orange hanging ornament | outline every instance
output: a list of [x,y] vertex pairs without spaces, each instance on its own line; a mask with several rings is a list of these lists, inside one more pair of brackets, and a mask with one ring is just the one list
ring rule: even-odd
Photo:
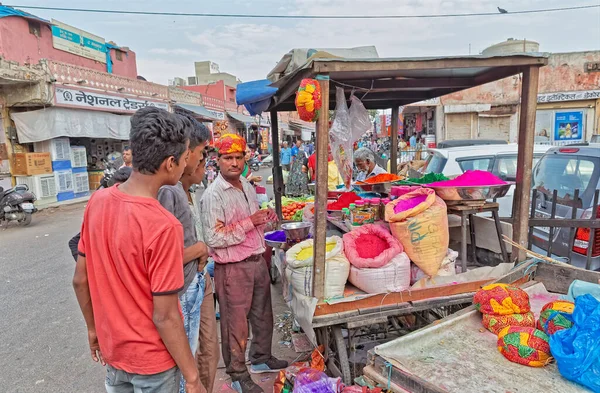
[[319,82],[314,79],[303,79],[298,90],[295,101],[296,108],[300,118],[305,121],[313,122],[317,121],[322,104],[321,97],[321,91]]

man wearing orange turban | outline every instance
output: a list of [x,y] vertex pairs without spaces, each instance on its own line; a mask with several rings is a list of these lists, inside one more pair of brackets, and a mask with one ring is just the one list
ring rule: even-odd
[[220,310],[221,339],[222,353],[227,372],[232,378],[232,387],[240,393],[262,393],[262,389],[252,381],[245,363],[245,356],[248,337],[248,319],[252,327],[253,337],[250,347],[249,355],[251,362],[250,373],[274,372],[287,367],[287,362],[276,359],[272,355],[273,318],[270,291],[270,280],[266,262],[262,256],[265,251],[264,232],[266,224],[278,220],[273,209],[260,210],[255,190],[248,180],[241,174],[245,165],[245,155],[246,141],[236,134],[225,134],[215,144],[218,154],[218,164],[221,172],[204,193],[200,204],[202,224],[206,243],[210,248],[210,254],[215,261],[214,279]]

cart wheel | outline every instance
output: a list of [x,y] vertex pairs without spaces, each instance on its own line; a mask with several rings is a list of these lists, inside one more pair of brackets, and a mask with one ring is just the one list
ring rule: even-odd
[[337,357],[338,362],[339,360],[339,366],[343,383],[349,386],[352,385],[352,379],[348,356],[346,345],[346,343],[343,337],[341,325],[336,325],[332,326],[332,330],[334,337],[336,349]]

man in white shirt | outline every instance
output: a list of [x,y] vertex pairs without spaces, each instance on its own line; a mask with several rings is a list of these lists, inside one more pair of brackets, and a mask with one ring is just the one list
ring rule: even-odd
[[364,181],[367,179],[383,173],[387,173],[383,168],[378,165],[375,160],[375,154],[370,149],[366,148],[360,148],[354,152],[354,161],[356,166],[360,172],[358,174],[356,178],[357,181]]

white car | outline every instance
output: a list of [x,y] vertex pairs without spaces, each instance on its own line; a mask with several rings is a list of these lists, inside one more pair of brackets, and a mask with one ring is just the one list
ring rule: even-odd
[[[428,149],[430,153],[425,165],[420,171],[424,173],[441,173],[448,177],[461,174],[468,170],[482,170],[491,172],[502,179],[508,181],[516,181],[518,144],[499,144],[497,145],[488,145],[470,146],[442,149]],[[510,217],[512,213],[512,207],[514,188],[512,186],[506,196],[497,200],[500,205],[498,214],[502,217]],[[534,158],[532,168],[536,164],[546,151],[553,147],[548,145],[534,145]]]

